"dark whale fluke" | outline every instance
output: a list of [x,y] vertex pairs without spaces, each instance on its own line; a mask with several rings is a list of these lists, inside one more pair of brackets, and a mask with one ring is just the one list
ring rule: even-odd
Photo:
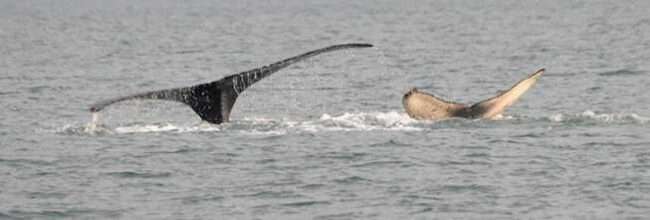
[[320,54],[337,50],[353,48],[361,48],[372,47],[372,44],[354,43],[346,44],[335,45],[315,50],[265,66],[225,77],[219,80],[207,83],[186,87],[169,89],[147,92],[111,99],[96,103],[90,107],[90,112],[96,112],[100,111],[109,105],[126,100],[139,99],[153,99],[175,101],[183,103],[188,105],[204,120],[211,123],[218,124],[229,121],[231,110],[239,94],[256,82],[292,64]]
[[493,119],[502,113],[507,107],[511,105],[523,95],[526,91],[532,87],[540,76],[544,73],[545,69],[540,69],[526,78],[520,81],[507,91],[503,92],[496,96],[477,103],[471,106],[467,106],[463,104],[451,102],[444,100],[427,93],[421,92],[414,88],[405,94],[403,98],[403,104],[408,115],[414,119],[429,120],[435,120],[453,117],[474,118],[484,118]]

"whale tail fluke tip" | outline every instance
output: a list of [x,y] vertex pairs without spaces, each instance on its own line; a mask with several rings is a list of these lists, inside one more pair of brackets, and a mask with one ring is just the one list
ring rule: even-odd
[[96,103],[92,105],[88,108],[89,111],[94,113],[97,112],[101,111],[104,108],[98,104],[100,103]]

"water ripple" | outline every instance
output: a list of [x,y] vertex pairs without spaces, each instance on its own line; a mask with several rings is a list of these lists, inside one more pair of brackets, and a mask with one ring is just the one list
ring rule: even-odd
[[95,218],[99,217],[104,218],[118,218],[122,216],[123,210],[108,210],[86,209],[68,209],[66,210],[52,210],[34,211],[14,210],[10,210],[9,213],[10,218],[23,219],[27,218],[30,219],[38,219],[67,218]]
[[109,172],[104,174],[108,175],[123,178],[166,178],[172,176],[172,173],[168,172],[145,172],[125,171],[121,171],[119,172]]
[[632,76],[646,74],[646,72],[644,71],[639,71],[624,69],[619,69],[621,70],[610,71],[599,73],[597,75],[610,77],[615,76]]
[[314,219],[317,220],[323,220],[342,219],[361,219],[356,213],[352,212],[345,212],[347,213],[332,214],[315,216]]
[[336,182],[338,184],[343,184],[345,185],[350,184],[363,183],[367,183],[371,182],[371,180],[363,178],[364,177],[354,176],[350,176],[348,177],[347,177],[339,179],[335,179],[334,182]]
[[0,158],[0,164],[7,164],[11,166],[33,165],[48,167],[49,166],[55,166],[56,161],[50,161],[35,159],[20,159],[22,158],[14,159],[6,159]]
[[416,165],[414,164],[409,162],[396,160],[381,160],[377,161],[373,161],[360,163],[352,165],[351,167],[376,167],[391,166],[398,165],[401,167],[408,167]]
[[299,202],[294,202],[281,204],[284,206],[293,207],[298,207],[313,206],[324,205],[328,205],[332,203],[328,201],[301,201]]
[[206,202],[221,201],[225,199],[225,197],[216,195],[203,195],[199,196],[189,196],[178,198],[172,199],[175,200],[180,200],[185,204],[196,204],[204,202]]

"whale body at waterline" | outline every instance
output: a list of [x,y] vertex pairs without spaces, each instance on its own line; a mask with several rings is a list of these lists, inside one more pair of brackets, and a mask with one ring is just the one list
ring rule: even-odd
[[496,118],[504,112],[506,108],[510,106],[535,84],[539,77],[544,73],[545,69],[540,69],[526,78],[518,82],[511,88],[494,97],[479,102],[470,106],[463,104],[444,100],[426,92],[422,92],[415,88],[412,89],[403,96],[402,103],[408,115],[412,118],[420,120],[439,120],[453,117],[472,118],[481,118],[492,119]]
[[217,124],[229,121],[231,111],[239,94],[243,92],[250,86],[264,78],[292,64],[323,53],[344,49],[372,47],[372,44],[358,43],[334,45],[315,50],[293,57],[258,68],[227,76],[219,80],[211,82],[185,87],[168,89],[146,92],[110,99],[93,104],[90,108],[90,112],[99,112],[109,105],[127,100],[142,99],[150,99],[174,101],[180,102],[190,106],[201,119],[210,123]]

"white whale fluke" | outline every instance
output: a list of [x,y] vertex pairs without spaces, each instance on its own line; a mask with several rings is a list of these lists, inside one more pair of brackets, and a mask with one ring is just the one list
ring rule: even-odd
[[545,69],[540,69],[526,78],[520,81],[507,91],[503,92],[496,96],[477,103],[470,106],[463,104],[447,101],[424,92],[422,92],[414,88],[407,92],[403,97],[403,105],[408,115],[414,119],[425,120],[436,120],[454,117],[473,118],[483,118],[492,119],[497,117],[522,96],[528,90],[534,85],[539,77],[544,73]]

